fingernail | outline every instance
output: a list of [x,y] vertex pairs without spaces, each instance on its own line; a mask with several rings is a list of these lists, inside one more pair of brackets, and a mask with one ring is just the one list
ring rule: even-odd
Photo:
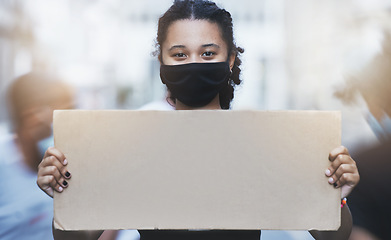
[[67,171],[65,174],[65,175],[67,178],[70,177],[70,173]]
[[331,173],[332,172],[328,169],[327,168],[325,172],[326,176],[329,176]]
[[336,189],[337,187],[337,183],[334,183],[333,185]]
[[66,158],[65,160],[64,158],[63,164],[66,165],[68,163]]
[[61,192],[63,191],[63,188],[61,186],[57,189]]
[[68,184],[66,180],[64,180],[63,183],[64,186],[67,186]]
[[328,180],[329,183],[333,183],[334,181],[332,177],[331,176]]

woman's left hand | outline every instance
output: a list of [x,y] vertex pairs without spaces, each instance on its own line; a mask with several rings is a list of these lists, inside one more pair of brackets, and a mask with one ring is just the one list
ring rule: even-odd
[[347,197],[358,183],[360,179],[357,167],[355,161],[351,157],[349,153],[347,147],[341,146],[332,150],[329,155],[329,160],[331,161],[331,165],[327,168],[325,173],[328,178],[328,182],[334,185],[335,188],[341,188],[341,198]]

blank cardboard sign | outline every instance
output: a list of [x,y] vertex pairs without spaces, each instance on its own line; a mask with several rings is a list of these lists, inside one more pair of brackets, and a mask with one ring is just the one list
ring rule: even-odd
[[329,184],[324,173],[329,164],[328,155],[331,150],[340,145],[340,112],[294,111],[264,112],[260,111],[126,111],[108,110],[100,111],[66,110],[54,112],[54,130],[55,146],[64,153],[68,161],[68,170],[73,174],[67,189],[54,195],[54,220],[56,228],[68,230],[115,229],[255,229],[336,230],[340,225],[340,191]]

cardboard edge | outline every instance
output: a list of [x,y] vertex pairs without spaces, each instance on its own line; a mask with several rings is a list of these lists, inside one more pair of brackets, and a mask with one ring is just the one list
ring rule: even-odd
[[[56,230],[57,229],[64,231],[66,229],[56,220],[56,216],[55,205],[56,205],[55,200],[56,196],[56,192],[54,192],[53,201],[53,226]],[[54,143],[54,147],[56,147],[56,138],[55,134],[56,124],[56,120],[59,114],[61,114],[62,110],[54,110],[53,113],[53,131]]]
[[281,231],[279,230],[286,231],[316,231],[329,232],[338,231],[340,227],[340,224],[338,227],[334,228],[318,228],[302,229],[272,229],[270,230],[274,230]]
[[[318,231],[338,231],[341,226],[341,218],[334,226],[326,228],[324,227],[317,228],[317,227],[305,229],[290,229],[294,231],[298,230],[302,230],[313,231],[313,230]],[[273,229],[276,230],[281,230],[279,229]]]
[[57,222],[55,218],[54,217],[53,222],[54,228],[60,230],[65,231],[65,229],[59,222],[58,224],[58,220]]

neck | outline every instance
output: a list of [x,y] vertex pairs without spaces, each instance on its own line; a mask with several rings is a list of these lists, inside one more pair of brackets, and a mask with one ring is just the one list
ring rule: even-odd
[[202,107],[191,107],[184,104],[177,99],[176,98],[176,102],[175,106],[176,110],[221,110],[221,108],[219,100],[219,95],[217,95],[210,103]]

